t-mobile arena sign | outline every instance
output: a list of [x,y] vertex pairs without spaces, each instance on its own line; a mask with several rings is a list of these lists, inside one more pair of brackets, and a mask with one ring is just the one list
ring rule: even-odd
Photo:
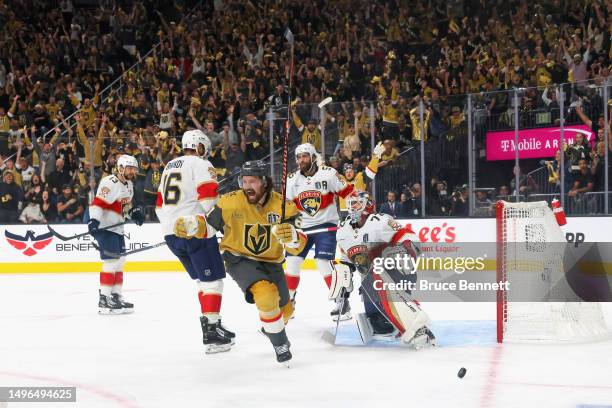
[[[518,131],[518,147],[520,159],[539,158],[545,158],[554,157],[556,152],[560,147],[560,127],[545,127],[547,128],[526,129]],[[497,131],[495,132],[487,132],[486,137],[486,156],[488,161],[505,160],[514,160],[516,147],[515,144],[515,135],[514,131]],[[574,140],[576,134],[580,133],[590,142],[592,142],[594,135],[588,127],[584,125],[572,125],[564,128],[564,137],[565,143],[571,144]]]

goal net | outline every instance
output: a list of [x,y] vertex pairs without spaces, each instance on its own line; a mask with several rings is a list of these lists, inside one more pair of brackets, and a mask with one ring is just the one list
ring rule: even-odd
[[583,302],[568,282],[567,275],[568,269],[577,267],[565,239],[564,233],[557,223],[553,213],[546,202],[511,203],[500,200],[497,204],[497,277],[499,281],[509,281],[510,291],[497,291],[497,342],[531,342],[554,343],[596,341],[610,336],[599,303],[593,302]]

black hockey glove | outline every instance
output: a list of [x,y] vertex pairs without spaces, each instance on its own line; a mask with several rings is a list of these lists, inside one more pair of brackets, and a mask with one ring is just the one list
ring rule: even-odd
[[88,230],[91,235],[93,235],[98,232],[99,226],[100,226],[100,222],[98,220],[94,219],[90,219],[87,225],[88,225]]
[[133,207],[129,210],[128,214],[132,220],[136,225],[140,226],[144,223],[145,219],[145,215],[143,209],[139,206],[134,206],[136,207]]

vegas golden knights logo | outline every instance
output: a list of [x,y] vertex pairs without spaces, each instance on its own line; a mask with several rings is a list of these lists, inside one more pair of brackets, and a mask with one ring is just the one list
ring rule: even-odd
[[301,206],[308,215],[313,216],[318,212],[321,206],[321,193],[318,191],[314,191],[308,190],[310,191],[305,191],[299,194],[297,198]]
[[244,229],[244,247],[249,251],[255,255],[259,255],[269,249],[270,245],[271,225],[249,224],[245,224]]

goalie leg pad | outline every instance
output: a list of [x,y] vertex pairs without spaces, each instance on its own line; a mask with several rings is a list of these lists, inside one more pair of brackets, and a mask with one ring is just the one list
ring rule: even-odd
[[430,323],[430,319],[426,312],[424,312],[416,302],[411,301],[409,302],[393,302],[391,305],[391,309],[396,319],[400,321],[404,328],[402,332],[401,339],[404,343],[411,344],[417,331]]
[[339,261],[330,261],[326,264],[331,270],[331,274],[329,288],[329,300],[338,299],[341,293],[343,288],[345,288],[347,292],[351,292],[353,288],[352,281],[352,273],[354,268],[350,263]]
[[284,326],[283,313],[280,309],[279,305],[280,297],[277,286],[271,282],[262,280],[253,284],[250,289],[256,306],[259,311],[260,319],[265,332],[268,333],[279,333],[284,330]]

